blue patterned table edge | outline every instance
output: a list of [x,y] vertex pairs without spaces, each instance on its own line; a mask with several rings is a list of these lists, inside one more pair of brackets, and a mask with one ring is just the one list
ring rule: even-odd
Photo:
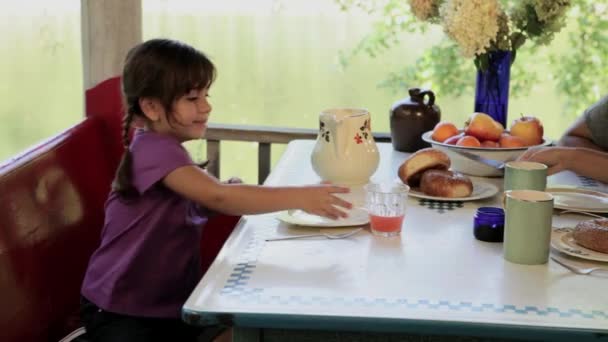
[[348,333],[359,332],[363,333],[390,334],[402,333],[409,334],[443,336],[469,336],[502,339],[511,339],[538,340],[560,342],[569,342],[604,341],[608,340],[608,332],[587,329],[563,328],[540,326],[531,326],[516,324],[509,325],[503,324],[460,321],[448,321],[413,319],[354,317],[289,314],[278,314],[207,312],[203,314],[195,311],[183,310],[182,319],[189,324],[203,326],[217,324],[242,328],[268,329],[275,330],[293,330],[292,334],[298,335],[312,330],[319,331],[329,331],[333,333]]
[[[371,332],[400,332],[435,335],[480,336],[502,338],[539,339],[553,341],[608,341],[608,323],[604,329],[547,326],[504,323],[493,323],[474,321],[455,321],[409,318],[379,318],[325,315],[277,314],[250,312],[243,310],[239,312],[219,312],[190,310],[184,307],[182,317],[187,323],[200,325],[225,324],[243,328],[270,329],[308,329],[350,332],[354,331]],[[421,298],[400,298],[388,300],[381,298],[334,298],[294,296],[268,296],[264,299],[264,289],[247,287],[248,282],[255,269],[258,255],[264,244],[260,230],[256,230],[256,235],[248,243],[240,258],[239,263],[234,267],[221,292],[221,296],[231,296],[239,300],[270,300],[286,305],[293,304],[300,307],[305,302],[315,301],[320,303],[334,301],[349,305],[366,305],[370,307],[381,305],[403,306],[414,310],[418,309],[435,310],[445,309],[460,311],[468,310],[472,312],[497,312],[521,315],[560,315],[564,317],[579,316],[586,319],[608,320],[607,312],[602,310],[588,312],[576,309],[562,309],[554,307],[541,308],[534,306],[498,305],[490,303],[452,302],[445,300],[433,300]],[[596,181],[576,175],[582,188],[601,188]],[[431,204],[428,208],[442,214],[450,211],[440,207],[434,208]],[[428,204],[420,200],[419,205],[425,206]]]
[[[555,307],[520,306],[507,304],[477,303],[466,301],[433,300],[422,298],[397,298],[333,297],[292,295],[288,296],[272,295],[265,295],[263,288],[252,288],[247,286],[248,282],[256,267],[257,258],[266,243],[264,239],[273,233],[262,229],[256,229],[241,255],[238,263],[234,267],[222,289],[220,295],[248,304],[276,304],[284,306],[315,306],[342,305],[350,308],[363,310],[370,307],[404,308],[411,310],[444,310],[481,313],[486,312],[544,316],[551,315],[557,315],[561,317],[577,317],[587,319],[605,320],[608,326],[608,312],[600,310],[585,311],[573,308],[563,309]],[[250,324],[259,317],[272,317],[274,325],[283,319],[287,325],[296,324],[299,319],[305,319],[308,324],[311,316],[260,314],[255,314],[240,322],[240,324]],[[196,324],[209,324],[218,321],[218,317],[207,316],[204,320],[202,317],[194,318],[199,314],[185,310],[184,315],[190,321],[196,320]],[[373,319],[365,318],[370,322],[382,322],[396,329],[406,321],[410,325],[417,320],[399,319]],[[495,324],[510,329],[543,330],[554,330],[557,328],[546,328],[517,325]],[[480,326],[488,324],[482,323],[462,322],[453,324]],[[337,317],[320,316],[319,321],[335,321]],[[357,318],[349,317],[341,317],[348,322]],[[601,334],[608,334],[608,329],[604,331],[592,331]],[[242,318],[246,316],[239,314],[230,319]],[[436,324],[440,321],[432,321]]]

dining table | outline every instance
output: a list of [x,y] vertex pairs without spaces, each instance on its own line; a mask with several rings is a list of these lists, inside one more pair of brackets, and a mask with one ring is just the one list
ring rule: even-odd
[[[471,177],[474,184],[483,184],[494,192],[473,201],[438,200],[409,195],[401,235],[390,238],[374,235],[366,224],[358,233],[343,239],[314,238],[272,241],[266,239],[321,232],[330,233],[348,232],[358,226],[324,227],[293,224],[282,219],[285,212],[243,216],[226,242],[215,260],[182,307],[182,319],[189,324],[204,326],[220,324],[233,327],[233,341],[504,341],[508,340],[549,341],[608,341],[608,271],[584,275],[576,274],[552,260],[540,265],[513,264],[503,258],[503,243],[478,241],[473,234],[473,217],[478,207],[502,207],[503,178]],[[321,179],[312,169],[310,157],[315,144],[314,140],[295,140],[290,142],[265,182],[265,186],[294,186],[320,183]],[[381,162],[369,182],[398,182],[398,168],[410,154],[394,150],[390,143],[377,143]],[[566,170],[547,178],[547,187],[608,193],[608,185]],[[595,266],[608,268],[608,260],[591,260],[555,247],[552,240],[551,256],[578,267]],[[553,234],[573,227],[579,222],[593,218],[582,214],[566,212],[555,209],[552,218]],[[346,196],[356,206],[364,206],[362,187],[356,184]]]

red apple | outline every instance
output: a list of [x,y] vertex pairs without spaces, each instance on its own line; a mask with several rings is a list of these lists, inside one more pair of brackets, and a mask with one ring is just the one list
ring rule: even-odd
[[510,134],[517,137],[521,138],[526,145],[527,146],[537,145],[542,143],[544,131],[543,126],[539,119],[535,117],[531,116],[522,116],[516,120],[515,119],[510,128]]
[[458,140],[456,144],[457,146],[472,147],[481,147],[481,144],[477,138],[473,136],[465,135]]
[[485,147],[496,148],[500,147],[498,142],[487,140],[481,142],[481,147]]
[[500,147],[508,148],[525,147],[526,145],[522,138],[508,134],[509,133],[503,133],[500,139],[499,143]]
[[461,134],[458,134],[449,138],[444,141],[445,144],[456,145],[456,144],[461,137],[463,137],[463,133],[459,133]]
[[500,123],[496,121],[490,116],[484,113],[473,113],[465,123],[465,134],[476,137],[478,140],[483,141],[487,140],[494,141],[498,141],[500,137],[504,130],[504,127]]

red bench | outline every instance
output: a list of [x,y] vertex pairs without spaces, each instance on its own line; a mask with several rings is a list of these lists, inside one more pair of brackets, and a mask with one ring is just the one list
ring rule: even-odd
[[[91,117],[1,165],[0,174],[0,342],[57,341],[80,325],[78,314],[81,282],[90,256],[98,244],[104,216],[104,205],[123,148],[116,142],[120,133],[120,116],[114,115],[115,119],[100,114]],[[230,216],[218,216],[211,219],[203,233],[202,248],[203,270],[207,269],[239,218]]]
[[72,328],[76,328],[80,284],[91,253],[98,244],[100,230],[103,224],[103,208],[118,160],[116,155],[104,145],[104,138],[108,131],[102,118],[89,118],[75,126],[0,166],[0,273],[0,341],[48,341],[57,340]]

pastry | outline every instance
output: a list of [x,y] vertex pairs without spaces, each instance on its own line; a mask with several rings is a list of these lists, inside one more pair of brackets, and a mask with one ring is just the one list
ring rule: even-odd
[[460,173],[447,170],[428,170],[423,173],[420,184],[420,190],[424,193],[430,196],[453,198],[467,197],[471,195],[473,191],[473,185],[470,178]]
[[583,247],[599,252],[608,254],[608,219],[592,219],[594,220],[589,220],[578,223],[575,228],[573,233],[573,237],[577,244]]
[[414,187],[418,186],[423,173],[428,170],[432,169],[445,170],[449,169],[451,163],[449,157],[443,152],[437,149],[431,148],[425,148],[414,153],[407,159],[403,163],[398,170],[398,174],[400,178],[404,183]]

